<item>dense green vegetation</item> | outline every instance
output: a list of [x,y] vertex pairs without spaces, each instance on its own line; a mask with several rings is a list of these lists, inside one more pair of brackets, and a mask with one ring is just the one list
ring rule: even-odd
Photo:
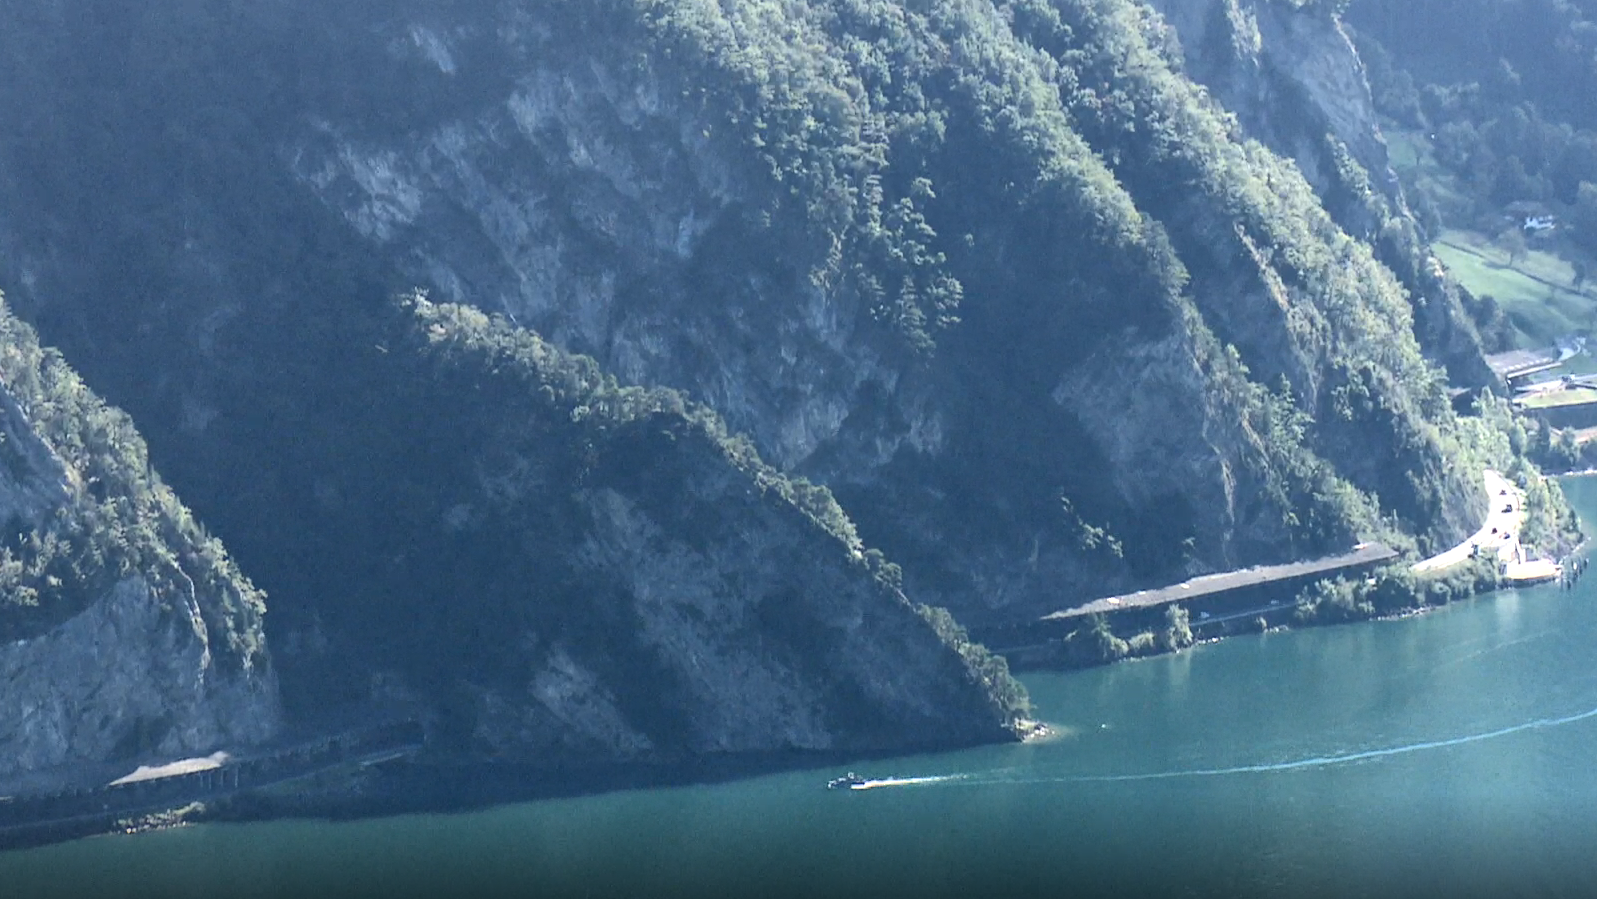
[[1073,667],[1084,667],[1178,651],[1192,645],[1194,640],[1188,611],[1177,603],[1165,608],[1163,628],[1155,630],[1142,630],[1125,637],[1116,634],[1110,617],[1100,614],[1091,615],[1085,625],[1066,635],[1061,642],[1062,662]]
[[145,444],[126,415],[98,399],[55,350],[41,347],[33,330],[12,315],[0,296],[0,416],[0,459],[6,468],[0,479],[16,498],[27,497],[42,506],[30,521],[15,504],[0,540],[0,642],[34,637],[108,594],[121,579],[140,577],[169,602],[189,602],[186,614],[201,615],[215,642],[212,649],[243,661],[246,667],[264,662],[263,595],[239,571],[218,541],[205,532],[150,466]]
[[[946,383],[985,408],[966,425],[971,435],[1049,413],[1036,387],[1057,380],[1061,360],[1119,350],[1113,341],[1126,328],[1149,340],[1173,328],[1189,335],[1212,401],[1242,427],[1227,439],[1296,554],[1322,551],[1363,533],[1401,541],[1385,515],[1422,534],[1466,493],[1448,459],[1470,454],[1452,433],[1441,368],[1422,357],[1405,291],[1367,247],[1338,229],[1295,169],[1239,134],[1234,120],[1179,74],[1166,40],[1130,2],[935,3],[923,9],[862,1],[773,5],[644,4],[647,40],[678,65],[708,119],[740,148],[755,151],[769,177],[757,221],[776,221],[784,256],[826,261],[808,275],[817,284],[853,276],[877,316],[898,322],[914,347],[930,352],[936,330],[945,369],[986,384]],[[981,528],[1057,533],[1063,523],[1049,499],[1064,496],[1084,521],[1100,522],[1136,573],[1156,576],[1193,549],[1213,558],[1199,514],[1176,495],[1160,497],[1174,514],[1155,517],[1105,491],[1089,450],[1094,435],[1071,432],[1068,419],[1056,425],[1055,458],[1035,444],[972,443],[931,476],[967,496],[998,491]],[[856,492],[851,506],[914,505],[916,489],[904,484],[887,499]],[[884,524],[881,539],[909,560],[933,556]],[[873,281],[904,285],[890,311]],[[1419,242],[1411,231],[1394,237],[1417,260]],[[1260,546],[1234,549],[1243,559],[1281,552]],[[873,524],[884,513],[860,509]]]
[[[747,439],[729,432],[720,417],[672,389],[622,385],[589,358],[566,353],[504,318],[414,295],[345,320],[334,343],[358,349],[342,355],[336,373],[342,383],[364,385],[332,400],[346,430],[326,436],[316,464],[324,489],[312,492],[292,540],[307,555],[336,542],[345,565],[305,567],[288,558],[265,565],[274,578],[296,574],[302,591],[340,599],[292,610],[299,622],[314,617],[332,652],[294,650],[283,687],[291,710],[302,713],[370,700],[361,670],[384,670],[442,712],[441,737],[451,746],[471,747],[481,690],[522,690],[527,672],[566,652],[603,679],[621,711],[663,748],[680,748],[691,706],[669,654],[639,631],[633,574],[604,562],[606,496],[616,496],[661,532],[639,555],[700,552],[706,576],[741,585],[735,600],[769,631],[758,640],[765,652],[783,654],[789,640],[806,648],[794,663],[824,681],[841,678],[846,666],[831,657],[844,633],[809,619],[796,566],[836,574],[837,584],[864,582],[882,607],[884,635],[911,622],[954,650],[952,683],[968,682],[1008,715],[1024,712],[1026,696],[1001,659],[972,642],[944,611],[911,604],[899,588],[900,569],[874,550],[867,551],[828,489],[786,476],[764,463]],[[855,687],[839,679],[836,714],[860,715]],[[903,724],[886,718],[856,726],[871,733]],[[284,417],[325,415],[325,409],[283,408]],[[253,544],[268,535],[246,530],[241,538]],[[776,558],[794,569],[768,571]]]
[[[683,445],[759,485],[767,502],[834,537],[839,559],[858,552],[886,596],[947,604],[963,622],[1233,566],[1319,555],[1371,538],[1419,552],[1450,544],[1478,522],[1480,467],[1510,468],[1527,450],[1497,418],[1454,414],[1447,375],[1481,370],[1477,341],[1437,339],[1428,321],[1449,298],[1414,226],[1332,137],[1320,149],[1334,186],[1323,195],[1183,73],[1174,36],[1133,0],[540,0],[531,3],[263,4],[223,2],[107,6],[104,13],[0,34],[1,114],[29,139],[0,142],[1,202],[39,212],[0,236],[46,285],[24,312],[150,434],[152,456],[273,595],[296,710],[365,700],[374,685],[344,675],[400,658],[456,709],[470,708],[472,679],[511,681],[563,634],[636,667],[639,684],[668,684],[629,635],[634,625],[568,557],[592,523],[576,493],[619,483],[704,545],[727,537],[734,515],[691,502]],[[715,160],[720,194],[682,202],[709,222],[686,256],[629,254],[583,220],[575,184],[608,176],[573,166],[559,114],[534,135],[495,133],[481,194],[523,198],[531,209],[460,210],[438,181],[412,184],[443,236],[414,252],[363,236],[288,170],[306,145],[400,160],[409,140],[440,157],[454,137],[494,131],[511,90],[564,71],[605,97],[579,107],[605,142]],[[500,215],[555,220],[562,269],[515,274],[607,283],[609,306],[550,312],[550,335],[579,332],[602,357],[631,313],[648,323],[659,368],[610,366],[641,382],[623,385],[583,359],[467,308],[419,304],[400,315],[386,298],[453,264],[467,302],[496,303],[473,282],[478,221]],[[807,420],[788,372],[820,368],[816,418],[843,421],[785,473],[761,463],[752,439]],[[1003,666],[972,645],[947,614],[921,613],[995,695],[1016,706]],[[458,40],[456,72],[396,63],[416,21]],[[654,118],[603,120],[605,101],[645,94]],[[1184,624],[1172,621],[1126,651],[1181,644]],[[705,318],[736,324],[713,346],[687,330]],[[497,635],[531,629],[543,644],[483,649]],[[1300,15],[1329,16],[1342,4],[1279,0]],[[683,397],[737,397],[715,415]]]
[[1363,36],[1361,46],[1381,108],[1399,122],[1430,134],[1442,161],[1472,185],[1475,196],[1501,203],[1523,200],[1577,201],[1580,183],[1597,180],[1597,102],[1592,101],[1597,75],[1592,59],[1597,47],[1597,17],[1588,3],[1569,0],[1423,0],[1412,2],[1362,0],[1350,9],[1349,18]]
[[1499,585],[1497,560],[1490,557],[1482,557],[1452,569],[1427,575],[1414,575],[1405,565],[1383,569],[1370,578],[1322,580],[1302,591],[1296,599],[1292,613],[1294,623],[1302,625],[1338,623],[1418,611],[1496,589]]
[[[1597,108],[1589,101],[1597,72],[1592,60],[1597,41],[1597,18],[1590,4],[1565,0],[1467,0],[1443,10],[1440,4],[1364,0],[1350,10],[1379,109],[1391,121],[1394,161],[1442,259],[1480,299],[1477,309],[1494,348],[1546,345],[1569,334],[1590,332],[1597,319],[1597,302],[1588,293],[1588,279],[1597,249]],[[1560,470],[1581,464],[1574,433],[1538,442],[1537,460]],[[1545,216],[1553,228],[1525,228],[1525,220]]]
[[[390,355],[416,350],[432,372],[424,389],[446,400],[471,383],[475,401],[435,425],[456,435],[494,433],[489,455],[522,452],[513,464],[518,479],[527,477],[524,464],[541,469],[537,494],[503,498],[519,507],[487,512],[493,523],[471,522],[468,531],[498,533],[531,550],[532,570],[523,572],[517,558],[501,559],[483,571],[482,595],[499,597],[509,621],[529,617],[547,632],[551,618],[570,626],[598,610],[588,598],[581,607],[549,615],[549,603],[567,601],[538,580],[553,566],[570,565],[570,537],[592,529],[571,523],[582,517],[560,485],[591,489],[607,484],[632,496],[659,521],[690,541],[699,542],[728,525],[703,519],[716,511],[695,508],[696,470],[707,463],[691,454],[708,452],[711,464],[728,467],[711,478],[744,478],[779,515],[794,509],[838,543],[837,551],[873,580],[885,603],[909,606],[900,588],[901,570],[875,550],[866,552],[850,520],[826,488],[787,477],[761,460],[748,439],[729,433],[720,417],[671,389],[623,386],[588,358],[564,353],[530,332],[467,307],[434,304],[415,294],[400,305],[412,318],[388,344]],[[912,610],[956,655],[997,708],[1016,716],[1029,708],[1024,688],[1010,676],[1005,661],[974,642],[944,609],[915,603]],[[724,498],[719,513],[729,518],[738,513]],[[554,552],[541,552],[533,545],[540,540],[552,543]]]
[[[1262,609],[1250,625],[1263,629],[1273,625],[1314,626],[1352,622],[1416,612],[1497,589],[1500,583],[1496,559],[1484,556],[1448,570],[1416,576],[1406,563],[1382,568],[1369,577],[1323,579],[1304,588],[1284,610],[1290,616],[1285,618],[1272,609]],[[1164,628],[1136,630],[1135,625],[1123,625],[1117,633],[1115,617],[1095,614],[1059,642],[1059,661],[1070,667],[1084,667],[1182,650],[1194,642],[1188,611],[1178,604],[1166,607]]]
[[1571,550],[1582,538],[1579,522],[1566,502],[1556,481],[1544,477],[1538,466],[1547,466],[1555,471],[1565,469],[1558,462],[1560,452],[1574,453],[1572,438],[1553,439],[1550,429],[1516,414],[1508,401],[1488,394],[1476,400],[1474,414],[1466,419],[1477,431],[1479,443],[1485,450],[1486,465],[1503,473],[1525,491],[1527,519],[1520,535],[1521,542],[1531,553],[1548,558],[1560,558]]
[[[1478,299],[1473,308],[1492,349],[1545,345],[1571,334],[1590,334],[1597,321],[1597,300],[1590,295],[1588,277],[1597,261],[1597,108],[1592,99],[1597,82],[1597,7],[1582,0],[1463,0],[1451,3],[1362,0],[1349,10],[1379,109],[1391,124],[1395,167],[1404,177],[1410,200],[1437,244],[1436,252]],[[1516,439],[1537,463],[1556,471],[1588,467],[1597,457],[1586,434],[1523,423],[1514,426]],[[1580,393],[1547,396],[1541,403],[1569,402]],[[1569,526],[1549,519],[1542,530],[1556,534]],[[1577,357],[1568,364],[1573,372],[1589,368],[1589,360]]]
[[1434,238],[1444,226],[1467,228],[1498,240],[1509,254],[1525,235],[1519,225],[1527,216],[1556,214],[1558,225],[1550,234],[1530,233],[1533,242],[1559,249],[1578,260],[1574,287],[1579,290],[1597,247],[1597,108],[1590,99],[1597,84],[1597,18],[1587,4],[1565,0],[1463,0],[1459,3],[1362,1],[1350,9],[1379,109],[1401,129],[1408,164],[1398,166],[1410,177],[1411,200]]
[[[1139,13],[1134,5],[1095,3],[1067,13],[1043,43],[1069,62],[1081,89],[1065,92],[1078,123],[1146,213],[1176,225],[1169,232],[1193,279],[1188,289],[1218,337],[1238,347],[1248,375],[1258,383],[1286,385],[1286,395],[1306,416],[1296,442],[1272,433],[1272,443],[1302,442],[1327,458],[1356,486],[1379,495],[1391,510],[1413,521],[1435,519],[1444,498],[1391,477],[1392,470],[1422,470],[1444,436],[1427,420],[1440,418],[1444,375],[1422,357],[1418,341],[1391,337],[1414,333],[1414,314],[1400,284],[1377,262],[1371,249],[1335,227],[1317,197],[1292,166],[1251,141],[1237,141],[1234,121],[1173,70],[1150,37],[1139,41]],[[1236,230],[1236,252],[1257,269],[1209,262],[1215,231]],[[1399,461],[1364,462],[1380,457],[1353,449],[1374,433],[1394,432]],[[1242,303],[1229,290],[1239,277],[1258,278],[1255,289],[1272,295],[1285,309]],[[1343,159],[1349,181],[1363,176],[1351,159]],[[1259,313],[1282,317],[1267,329],[1258,327]],[[1378,202],[1366,182],[1355,189],[1370,203]],[[1301,496],[1292,498],[1293,508],[1314,505]],[[1336,487],[1319,487],[1315,497],[1337,493]],[[1383,209],[1380,221],[1401,228]]]

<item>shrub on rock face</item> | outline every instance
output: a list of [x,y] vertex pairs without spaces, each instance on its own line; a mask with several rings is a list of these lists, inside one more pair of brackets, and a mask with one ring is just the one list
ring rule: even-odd
[[1190,616],[1186,609],[1176,603],[1166,608],[1165,615],[1166,626],[1160,636],[1161,646],[1165,651],[1175,651],[1191,645],[1194,639],[1190,626]]

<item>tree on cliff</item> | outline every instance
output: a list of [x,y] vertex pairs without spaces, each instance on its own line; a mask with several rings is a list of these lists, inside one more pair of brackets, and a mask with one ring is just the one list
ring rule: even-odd
[[1528,245],[1522,228],[1516,223],[1510,225],[1499,232],[1493,242],[1507,257],[1509,266],[1517,265],[1524,257],[1528,251]]

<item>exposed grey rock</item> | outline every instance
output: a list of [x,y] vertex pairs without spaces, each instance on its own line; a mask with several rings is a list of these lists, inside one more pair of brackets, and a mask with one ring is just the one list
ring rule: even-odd
[[[1390,160],[1363,63],[1343,24],[1326,4],[1295,5],[1267,0],[1146,0],[1177,32],[1187,71],[1237,117],[1245,133],[1294,161],[1340,225],[1350,233],[1376,244],[1383,226],[1358,194],[1365,189],[1381,196],[1393,215],[1415,224]],[[1456,383],[1479,387],[1493,382],[1483,358],[1479,335],[1460,304],[1455,288],[1438,275],[1439,266],[1428,253],[1414,261],[1383,257],[1403,279],[1414,307],[1413,330],[1427,352],[1445,364]],[[1367,176],[1361,184],[1348,184],[1335,156],[1343,149]]]
[[15,319],[0,299],[0,521],[6,528],[0,551],[0,732],[0,783],[54,772],[71,779],[69,768],[241,748],[271,737],[278,725],[277,683],[263,644],[260,595],[148,467],[143,443],[123,414],[102,404],[55,353],[38,346],[32,330]]
[[206,627],[195,597],[157,591],[141,576],[126,578],[84,611],[40,636],[0,646],[0,783],[13,776],[75,764],[127,759],[172,758],[253,744],[271,737],[277,725],[275,682],[269,671],[229,670],[211,655]]
[[[1014,8],[979,2],[939,5],[994,52],[982,58],[915,4],[904,4],[906,56],[931,70],[892,74],[932,93],[923,116],[956,136],[940,149],[893,143],[889,101],[868,98],[864,60],[887,51],[837,3],[698,6],[726,48],[747,37],[725,16],[767,14],[806,44],[748,46],[708,75],[656,48],[646,5],[565,3],[345,4],[299,21],[307,6],[285,0],[228,7],[163,5],[67,31],[64,3],[0,37],[0,115],[29,124],[0,145],[0,278],[141,419],[185,492],[283,588],[282,648],[305,666],[342,664],[337,639],[357,627],[334,613],[387,576],[396,595],[415,589],[418,547],[480,535],[516,496],[567,498],[537,455],[406,454],[429,415],[477,402],[476,382],[382,422],[366,415],[399,387],[375,360],[393,349],[351,325],[380,294],[413,287],[509,316],[630,384],[672,386],[714,409],[777,467],[835,487],[871,541],[904,565],[908,595],[974,615],[1027,614],[1179,570],[1188,575],[1350,543],[1386,518],[1337,512],[1306,549],[1284,535],[1290,506],[1317,504],[1322,482],[1287,498],[1260,485],[1283,472],[1243,404],[1284,375],[1309,413],[1332,388],[1335,341],[1368,345],[1374,332],[1411,365],[1413,318],[1391,279],[1310,203],[1287,209],[1254,199],[1274,185],[1306,198],[1299,175],[1244,137],[1262,136],[1324,188],[1323,136],[1332,131],[1371,172],[1385,171],[1355,56],[1332,18],[1239,0],[1160,4],[1179,28],[1191,71],[1241,117],[1217,145],[1246,180],[1170,192],[1154,146],[1150,192],[1179,193],[1158,233],[1150,200],[1117,182],[1114,153],[1091,144],[1053,77],[1070,65],[1011,31]],[[817,724],[812,683],[758,655],[713,614],[745,565],[767,586],[771,546],[688,547],[637,495],[584,485],[582,575],[642,601],[614,605],[706,708],[769,702],[785,714],[699,721],[684,746],[837,746],[837,732]],[[932,358],[911,357],[842,271],[883,266],[844,240],[849,226],[807,217],[801,160],[772,164],[728,116],[746,87],[738,57],[806,67],[821,111],[828,91],[859,100],[866,129],[879,129],[882,161],[857,163],[880,183],[926,175],[926,250],[965,284],[965,302]],[[304,702],[321,702],[324,682],[362,699],[459,691],[483,745],[585,747],[626,755],[661,746],[602,664],[546,626],[507,628],[504,672],[437,685],[372,660],[349,681],[305,679]],[[1345,435],[1329,468],[1423,444],[1435,425],[1415,410],[1430,373],[1367,358],[1404,420]],[[1288,225],[1301,253],[1359,272],[1380,297],[1317,294],[1315,270],[1286,285],[1273,234],[1243,233],[1244,219]],[[57,87],[41,73],[91,67],[101,52],[134,61],[136,108],[108,89]],[[1094,547],[1094,528],[1158,530],[1136,564]],[[1469,503],[1445,497],[1400,527],[1449,537]],[[467,459],[482,470],[433,477],[398,499],[395,477]],[[829,134],[796,114],[792,142],[825,155]],[[985,99],[1019,84],[1014,133]],[[372,535],[421,506],[409,543]],[[220,65],[196,50],[253,52],[251,65]],[[1239,347],[1253,379],[1225,365],[1225,343]],[[1145,121],[1135,109],[1124,119],[1137,134],[1182,121]],[[165,54],[140,52],[175,34],[198,36]],[[988,153],[1015,169],[986,184]],[[1182,246],[1167,258],[1149,248],[1178,231]],[[833,186],[865,194],[872,183],[863,174]],[[1146,8],[1106,2],[1099,8],[1151,18]],[[846,620],[823,605],[804,606],[819,621]],[[824,571],[806,583],[822,594],[836,583]]]
[[[1003,665],[938,626],[891,584],[825,490],[791,482],[725,431],[713,414],[670,391],[626,388],[533,335],[469,308],[414,301],[418,320],[386,338],[387,360],[411,360],[429,375],[399,383],[425,385],[403,403],[442,408],[460,384],[472,384],[494,402],[457,407],[421,428],[430,447],[465,433],[473,478],[438,508],[456,530],[415,567],[457,569],[462,552],[484,567],[471,585],[449,585],[449,627],[443,632],[383,636],[385,663],[412,688],[405,701],[466,753],[521,760],[654,760],[703,755],[808,751],[877,751],[899,746],[963,745],[1013,737],[1020,708]],[[446,598],[422,592],[395,599],[394,615],[425,611]],[[459,642],[472,628],[494,630],[498,640]],[[466,709],[448,710],[458,692],[470,697]]]
[[1210,89],[1240,120],[1248,133],[1296,161],[1310,182],[1324,192],[1332,175],[1323,169],[1323,135],[1329,130],[1372,176],[1373,186],[1395,199],[1399,192],[1390,176],[1387,148],[1380,131],[1362,61],[1338,19],[1321,7],[1302,9],[1269,0],[1145,0],[1176,29],[1190,76]]

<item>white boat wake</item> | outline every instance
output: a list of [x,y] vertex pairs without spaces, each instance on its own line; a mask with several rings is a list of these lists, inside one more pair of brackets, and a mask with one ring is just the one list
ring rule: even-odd
[[1530,731],[1559,727],[1597,717],[1597,707],[1589,710],[1565,716],[1544,718],[1484,732],[1437,740],[1412,743],[1391,747],[1320,756],[1288,761],[1224,767],[1183,769],[1155,772],[1121,774],[999,777],[979,773],[874,779],[851,785],[852,790],[866,790],[893,787],[942,785],[977,786],[1128,782],[1285,772],[1342,765],[1481,742]]
[[869,779],[850,785],[851,790],[860,791],[890,787],[913,786],[964,780],[971,775],[938,775],[933,776]]

